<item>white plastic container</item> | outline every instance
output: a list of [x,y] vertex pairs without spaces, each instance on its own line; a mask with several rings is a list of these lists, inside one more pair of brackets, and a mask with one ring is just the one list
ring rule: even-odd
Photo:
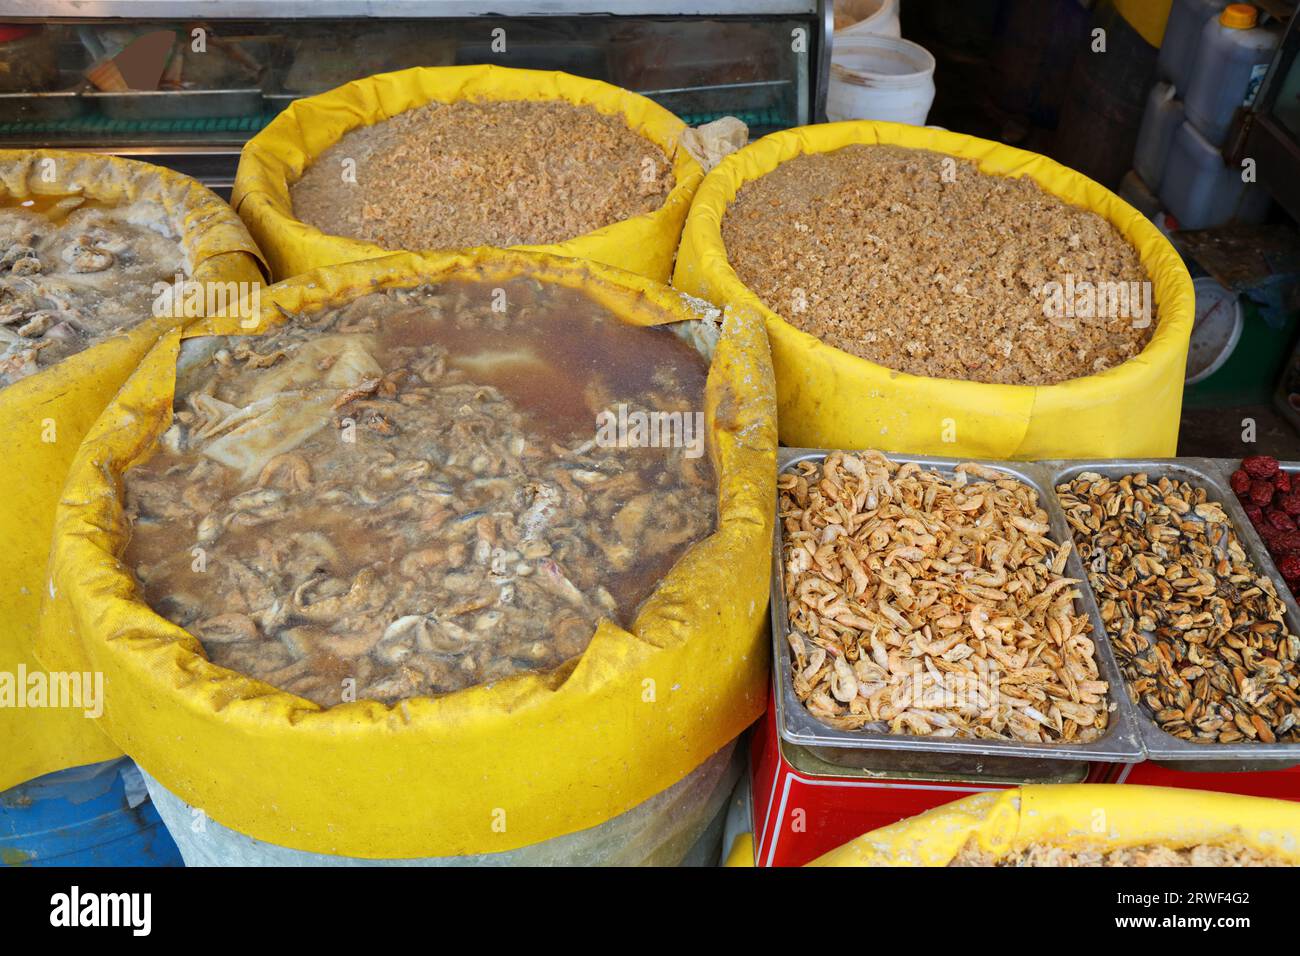
[[1214,228],[1235,221],[1249,224],[1262,222],[1268,212],[1269,196],[1258,184],[1242,182],[1242,169],[1225,166],[1218,148],[1211,143],[1189,122],[1184,122],[1174,135],[1159,195],[1165,206],[1177,221],[1180,229]]
[[1157,82],[1149,93],[1138,136],[1134,158],[1134,168],[1151,190],[1158,190],[1162,180],[1173,136],[1184,120],[1184,104],[1176,98],[1176,89],[1171,83]]
[[834,0],[835,32],[836,36],[871,34],[894,37],[901,37],[900,16],[900,0]]
[[1206,24],[1217,16],[1226,5],[1225,0],[1173,0],[1170,10],[1158,58],[1158,69],[1161,79],[1173,84],[1180,93],[1186,95],[1197,47]]
[[837,34],[834,38],[826,111],[829,121],[864,119],[882,120],[921,126],[925,123],[935,95],[934,77],[935,59],[929,52],[917,44],[898,38],[866,34],[849,36]]
[[1251,104],[1266,73],[1280,39],[1280,30],[1256,26],[1258,12],[1250,4],[1230,4],[1219,16],[1205,25],[1197,48],[1189,87],[1185,96],[1186,116],[1209,141],[1218,147],[1223,145],[1237,108]]

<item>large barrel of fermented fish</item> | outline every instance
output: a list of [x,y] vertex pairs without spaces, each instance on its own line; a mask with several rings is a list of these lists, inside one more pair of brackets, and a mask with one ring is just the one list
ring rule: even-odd
[[786,445],[994,458],[1144,457],[1174,455],[1195,297],[1187,270],[1171,245],[1139,212],[1093,181],[1040,155],[954,132],[860,120],[776,132],[731,155],[708,174],[695,197],[675,264],[674,286],[715,303],[753,311],[766,321],[776,374],[781,440]]
[[179,273],[191,289],[219,291],[227,305],[261,282],[260,255],[240,220],[226,203],[192,179],[149,164],[87,153],[52,150],[0,150],[0,430],[6,437],[6,457],[0,487],[0,671],[19,683],[29,676],[42,693],[23,706],[12,700],[0,707],[0,790],[50,772],[120,755],[120,751],[82,716],[82,702],[53,698],[32,652],[56,503],[72,458],[84,434],[163,330],[191,321],[202,308],[183,309],[184,296],[160,295],[158,283],[171,290]]
[[490,246],[524,248],[609,264],[667,283],[686,214],[704,172],[679,141],[686,126],[679,118],[645,97],[602,82],[560,73],[482,65],[415,68],[363,78],[325,93],[296,101],[244,146],[231,200],[268,258],[277,280],[323,266],[382,256],[393,252]]
[[1300,807],[1294,802],[1242,795],[1145,786],[1082,784],[1026,787],[973,795],[863,835],[814,861],[811,866],[1183,866],[1300,865]]
[[481,250],[440,256],[405,254],[317,270],[265,290],[257,329],[218,319],[162,338],[83,442],[59,514],[39,651],[46,666],[105,674],[104,731],[151,775],[162,805],[198,807],[232,833],[276,848],[346,858],[421,860],[536,850],[524,859],[645,860],[683,853],[727,788],[732,740],[763,710],[767,675],[764,629],[773,517],[776,428],[769,353],[762,324],[750,316],[725,319],[705,303],[619,269],[533,253]]

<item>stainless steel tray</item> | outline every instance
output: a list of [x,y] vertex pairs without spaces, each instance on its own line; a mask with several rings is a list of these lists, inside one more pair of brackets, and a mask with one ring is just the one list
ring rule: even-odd
[[[1071,772],[1068,761],[1138,762],[1143,759],[1143,748],[1138,733],[1136,715],[1108,642],[1100,637],[1106,633],[1077,554],[1070,554],[1066,575],[1083,580],[1075,609],[1088,615],[1097,636],[1097,659],[1102,677],[1109,682],[1112,708],[1107,730],[1100,738],[1084,743],[1025,743],[977,739],[973,740],[833,729],[812,716],[798,699],[793,688],[791,655],[787,642],[787,607],[783,588],[782,527],[778,517],[773,545],[773,593],[771,602],[777,730],[784,741],[810,750],[819,759],[844,766],[868,767],[883,771],[937,772],[1000,776],[1022,780],[1058,778]],[[1065,541],[1070,531],[1043,469],[1031,463],[891,454],[886,457],[895,462],[912,462],[950,474],[961,461],[975,461],[1028,484],[1039,491],[1041,505],[1049,514],[1052,540]],[[782,448],[778,452],[778,475],[804,460],[821,461],[827,450]]]
[[86,101],[97,105],[104,116],[121,120],[182,120],[187,119],[252,116],[262,113],[262,92],[259,87],[233,89],[138,91],[109,92],[95,91],[84,94]]
[[66,71],[60,74],[59,89],[46,91],[27,91],[0,93],[0,122],[48,122],[66,120],[80,116],[87,109],[87,103],[82,94],[88,84],[80,74]]
[[[1088,772],[1088,763],[1081,761],[1054,761],[1056,773],[1049,776],[996,775],[988,772],[981,772],[977,775],[965,774],[950,774],[940,770],[927,772],[869,767],[850,767],[829,762],[805,748],[780,740],[778,744],[782,756],[793,769],[804,774],[821,777],[830,777],[846,781],[888,780],[937,785],[952,784],[958,785],[976,782],[982,785],[1000,784],[1014,786],[1030,783],[1072,784],[1085,782]],[[1020,760],[1014,769],[1018,769],[1026,763]]]
[[[1053,492],[1058,484],[1074,479],[1081,473],[1091,471],[1112,479],[1141,472],[1153,478],[1165,476],[1205,488],[1211,500],[1219,502],[1232,523],[1244,550],[1260,572],[1270,577],[1286,609],[1286,622],[1292,633],[1300,634],[1300,609],[1228,484],[1228,477],[1237,464],[1232,460],[1197,458],[1173,459],[1070,460],[1042,462],[1050,475]],[[1300,765],[1300,743],[1244,743],[1225,744],[1193,743],[1170,735],[1161,729],[1145,704],[1133,701],[1143,745],[1150,759],[1179,770],[1201,772],[1243,772],[1279,769]],[[1126,679],[1121,679],[1128,698],[1132,700]]]

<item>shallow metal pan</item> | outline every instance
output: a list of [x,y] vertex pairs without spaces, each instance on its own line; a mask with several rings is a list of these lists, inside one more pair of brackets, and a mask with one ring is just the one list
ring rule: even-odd
[[[791,656],[787,641],[788,621],[783,582],[782,529],[779,517],[774,535],[772,600],[771,604],[777,727],[783,740],[810,751],[816,757],[829,763],[883,771],[990,775],[1021,780],[1056,779],[1078,772],[1068,764],[1077,761],[1138,762],[1144,757],[1134,710],[1109,644],[1095,603],[1086,583],[1079,585],[1076,611],[1087,615],[1097,636],[1097,658],[1101,677],[1110,683],[1111,717],[1105,734],[1093,741],[1045,744],[975,739],[971,740],[833,729],[812,716],[798,699],[793,687]],[[1043,469],[1032,463],[889,454],[891,462],[914,462],[950,475],[962,461],[975,461],[1034,487],[1039,493],[1041,506],[1048,512],[1053,541],[1065,541],[1070,531]],[[778,454],[778,475],[804,461],[822,461],[828,450],[781,448]],[[1070,554],[1066,575],[1087,581],[1077,554]]]
[[[1248,557],[1260,572],[1270,578],[1286,608],[1286,622],[1292,633],[1300,634],[1300,610],[1228,483],[1228,476],[1236,466],[1232,461],[1201,458],[1173,459],[1073,460],[1042,462],[1050,475],[1052,488],[1072,480],[1085,472],[1093,472],[1112,479],[1143,472],[1153,479],[1167,477],[1205,488],[1210,499],[1222,505]],[[1135,701],[1134,706],[1141,738],[1149,759],[1179,770],[1199,772],[1244,772],[1280,769],[1300,765],[1300,743],[1267,744],[1246,742],[1227,744],[1194,743],[1177,738],[1161,729],[1145,705]],[[1130,698],[1127,679],[1122,679],[1126,697]]]

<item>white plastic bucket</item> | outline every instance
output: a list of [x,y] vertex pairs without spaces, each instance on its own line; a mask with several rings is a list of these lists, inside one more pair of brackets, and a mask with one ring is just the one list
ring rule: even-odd
[[[835,34],[837,38],[848,35],[870,34],[894,37],[901,37],[900,16],[899,12],[901,0],[834,0],[834,12],[836,23]],[[846,26],[837,26],[842,21],[848,21]]]
[[889,121],[924,126],[935,95],[934,75],[935,58],[920,45],[899,38],[870,35],[845,36],[837,34],[834,38],[826,111],[828,120],[837,121],[861,119]]

